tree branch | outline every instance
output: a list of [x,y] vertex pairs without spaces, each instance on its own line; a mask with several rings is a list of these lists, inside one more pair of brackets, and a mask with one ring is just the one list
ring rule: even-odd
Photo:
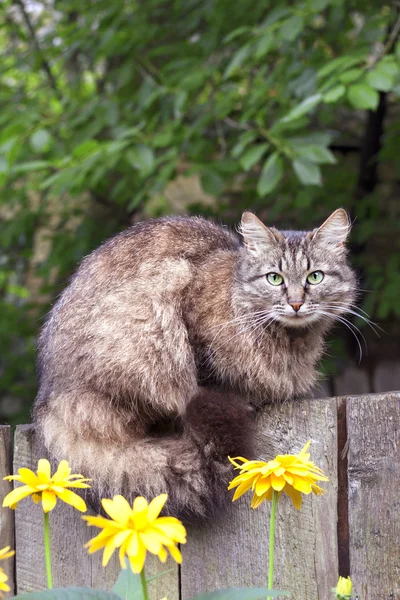
[[46,59],[38,41],[35,30],[32,23],[28,13],[27,12],[23,0],[14,0],[15,4],[19,7],[21,13],[24,21],[29,31],[33,45],[36,51],[40,57],[42,67],[46,74],[51,87],[54,91],[60,101],[62,100],[62,96],[58,88],[56,80],[52,72],[50,65]]

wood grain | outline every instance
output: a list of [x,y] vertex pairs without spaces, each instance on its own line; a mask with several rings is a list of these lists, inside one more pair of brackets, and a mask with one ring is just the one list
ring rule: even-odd
[[395,600],[400,597],[400,397],[400,393],[393,393],[349,398],[347,402],[347,427],[349,439],[348,471],[349,495],[350,564],[355,593],[360,600]]
[[[14,549],[14,512],[8,508],[2,508],[3,499],[12,489],[12,482],[3,481],[3,477],[11,473],[11,447],[10,426],[0,426],[0,549],[10,545],[10,549]],[[1,567],[8,576],[8,584],[11,589],[10,595],[14,594],[14,556],[1,562]]]
[[[88,527],[81,518],[81,514],[70,506],[58,501],[56,508],[50,513],[51,543],[54,587],[75,586],[82,586],[106,589],[111,589],[121,568],[115,555],[105,569],[101,565],[101,551],[89,556],[83,545],[99,531],[95,528]],[[40,506],[35,505],[29,497],[21,502],[16,511],[15,518],[17,557],[16,561],[17,587],[19,593],[47,588],[44,561],[43,534],[43,514]],[[47,457],[47,453],[43,447],[37,445],[33,426],[20,426],[15,433],[14,471],[23,466],[36,470],[38,459]],[[168,600],[178,600],[178,567],[171,561],[163,565],[154,557],[147,563],[147,575],[151,576],[172,568],[173,570],[150,584],[150,597],[155,600],[168,596]]]
[[[270,459],[280,453],[296,453],[311,438],[311,459],[326,472],[330,481],[322,486],[327,490],[323,497],[305,496],[301,511],[296,511],[288,498],[283,495],[279,503],[276,530],[276,547],[275,588],[290,591],[296,600],[327,599],[331,597],[330,589],[336,584],[338,575],[338,559],[336,527],[337,517],[337,486],[336,401],[331,399],[294,402],[272,408],[265,412],[259,423],[259,454],[265,459]],[[250,509],[250,496],[247,494],[232,505],[224,515],[203,526],[191,527],[188,532],[188,543],[183,548],[183,564],[181,568],[182,599],[185,600],[202,591],[211,591],[219,587],[242,586],[266,586],[268,569],[268,541],[270,506],[268,502],[255,510]]]

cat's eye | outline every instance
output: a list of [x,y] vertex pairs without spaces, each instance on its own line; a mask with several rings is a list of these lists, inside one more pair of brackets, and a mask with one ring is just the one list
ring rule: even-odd
[[266,277],[267,277],[267,281],[272,285],[277,286],[281,285],[283,282],[283,277],[280,275],[276,273],[272,272],[273,273],[268,273]]
[[310,273],[307,277],[307,282],[314,285],[317,284],[321,283],[324,278],[324,273],[321,271],[317,271]]

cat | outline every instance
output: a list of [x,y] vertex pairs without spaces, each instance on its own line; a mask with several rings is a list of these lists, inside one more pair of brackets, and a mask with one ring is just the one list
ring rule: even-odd
[[149,499],[163,492],[168,492],[167,512],[180,516],[206,517],[228,497],[226,486],[232,473],[227,456],[251,456],[254,433],[254,410],[265,404],[308,395],[317,378],[316,365],[324,350],[324,337],[331,326],[354,303],[357,278],[349,265],[345,243],[351,227],[346,211],[339,208],[317,229],[310,231],[281,231],[264,225],[251,211],[243,214],[238,234],[202,218],[170,217],[141,222],[107,241],[85,259],[51,311],[38,340],[40,384],[33,415],[39,433],[54,460],[67,459],[74,470],[92,478],[92,501],[121,493],[130,499],[139,493]]

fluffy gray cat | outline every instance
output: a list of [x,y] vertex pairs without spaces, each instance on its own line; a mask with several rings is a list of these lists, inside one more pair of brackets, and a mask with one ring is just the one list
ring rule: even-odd
[[253,432],[253,407],[306,395],[317,380],[316,363],[322,355],[326,331],[355,301],[356,279],[347,261],[345,243],[351,226],[346,212],[339,208],[317,229],[310,232],[282,231],[267,227],[252,213],[244,212],[240,226],[240,236],[201,218],[172,217],[142,222],[106,242],[83,261],[71,282],[51,311],[39,340],[40,389],[33,412],[37,426],[53,459],[68,459],[74,471],[93,478],[92,497],[108,497],[119,492],[130,498],[140,493],[149,499],[162,492],[170,494],[166,510],[177,515],[204,516],[227,498],[226,485],[231,473],[227,455],[251,455]]

